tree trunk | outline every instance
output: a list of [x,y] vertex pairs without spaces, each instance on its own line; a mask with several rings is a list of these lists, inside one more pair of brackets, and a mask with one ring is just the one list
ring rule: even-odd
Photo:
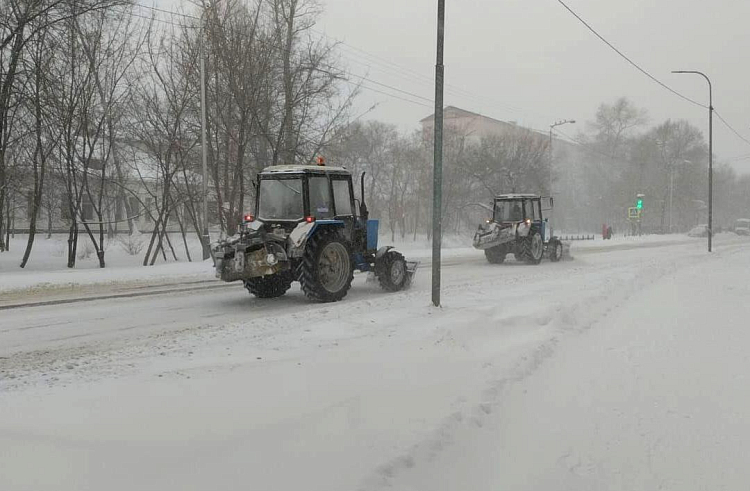
[[295,146],[293,114],[294,107],[293,78],[292,80],[291,62],[292,50],[294,38],[294,21],[296,13],[297,0],[289,0],[289,11],[285,20],[286,26],[286,37],[283,55],[283,79],[284,99],[283,132],[283,149],[282,156],[284,164],[295,164]]
[[26,248],[20,266],[21,268],[25,268],[30,256],[32,250],[36,232],[37,222],[42,200],[46,170],[46,156],[42,138],[42,109],[40,95],[41,73],[41,66],[37,66],[35,72],[36,85],[34,96],[36,143],[36,147],[33,162],[34,191],[32,207],[32,214],[29,226],[29,233]]
[[67,268],[74,268],[76,260],[77,244],[78,233],[77,222],[75,218],[72,218],[72,222],[69,230],[68,247],[68,257]]

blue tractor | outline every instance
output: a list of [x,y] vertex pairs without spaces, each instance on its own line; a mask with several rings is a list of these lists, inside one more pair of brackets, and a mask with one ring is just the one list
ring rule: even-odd
[[378,248],[378,220],[370,220],[364,197],[364,173],[361,179],[361,201],[355,199],[351,173],[345,168],[320,165],[281,165],[266,168],[257,176],[255,214],[245,216],[238,235],[212,245],[212,251],[215,262],[216,276],[224,281],[242,281],[247,291],[260,298],[271,298],[283,295],[294,281],[299,281],[303,292],[309,299],[320,302],[334,302],[345,297],[352,283],[354,270],[372,272],[384,290],[392,292],[401,290],[409,285],[419,263],[406,261],[402,255],[388,246]]
[[483,250],[489,263],[494,264],[503,263],[507,254],[513,253],[516,260],[531,264],[539,264],[546,255],[553,263],[570,256],[569,245],[554,235],[546,213],[552,211],[553,199],[531,194],[505,194],[496,197],[492,204],[493,216],[479,227],[474,237],[473,244],[476,249]]

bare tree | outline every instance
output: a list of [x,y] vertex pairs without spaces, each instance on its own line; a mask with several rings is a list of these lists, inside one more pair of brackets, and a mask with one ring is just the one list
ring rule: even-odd
[[[90,12],[128,5],[130,0],[6,0],[0,6],[0,209],[2,209],[9,189],[9,178],[7,156],[10,143],[18,136],[14,126],[20,101],[19,83],[23,85],[25,76],[18,71],[22,66],[22,59],[27,49],[27,44],[40,33],[55,28],[73,18]],[[0,251],[4,249],[3,245],[2,234],[6,222],[0,213]]]

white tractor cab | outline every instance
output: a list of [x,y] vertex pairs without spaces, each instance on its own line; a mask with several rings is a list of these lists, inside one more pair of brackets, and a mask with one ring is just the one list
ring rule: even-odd
[[745,218],[741,218],[736,220],[734,227],[734,230],[737,235],[750,236],[750,219]]
[[496,197],[492,204],[493,216],[480,226],[474,237],[473,244],[475,248],[485,251],[485,256],[490,263],[497,264],[502,263],[508,253],[513,253],[516,259],[531,264],[539,264],[545,255],[554,263],[569,254],[569,246],[552,235],[553,231],[547,215],[552,215],[553,198],[532,194],[504,194]]

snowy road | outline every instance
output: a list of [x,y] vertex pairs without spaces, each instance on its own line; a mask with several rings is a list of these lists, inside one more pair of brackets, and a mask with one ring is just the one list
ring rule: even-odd
[[[747,340],[735,321],[730,337],[719,337],[708,321],[726,313],[747,316],[747,288],[735,264],[750,266],[750,246],[741,240],[717,240],[717,253],[708,257],[701,242],[579,253],[575,261],[531,267],[510,264],[490,268],[481,258],[451,259],[444,273],[444,309],[428,307],[429,271],[423,270],[411,291],[389,296],[358,277],[347,299],[337,304],[310,305],[297,289],[274,301],[256,301],[240,288],[9,310],[0,314],[0,489],[129,489],[403,489],[547,489],[552,482],[555,489],[658,489],[687,489],[677,467],[690,467],[711,445],[730,444],[715,456],[714,469],[734,469],[745,479],[736,459],[749,450],[733,432],[742,420],[739,408],[721,425],[722,405],[745,404],[741,377],[720,378],[719,374],[741,373],[746,363],[739,346]],[[726,355],[720,368],[700,372],[694,360]],[[737,278],[728,294],[723,288],[724,272]],[[705,398],[679,392],[691,386],[708,394]]]

